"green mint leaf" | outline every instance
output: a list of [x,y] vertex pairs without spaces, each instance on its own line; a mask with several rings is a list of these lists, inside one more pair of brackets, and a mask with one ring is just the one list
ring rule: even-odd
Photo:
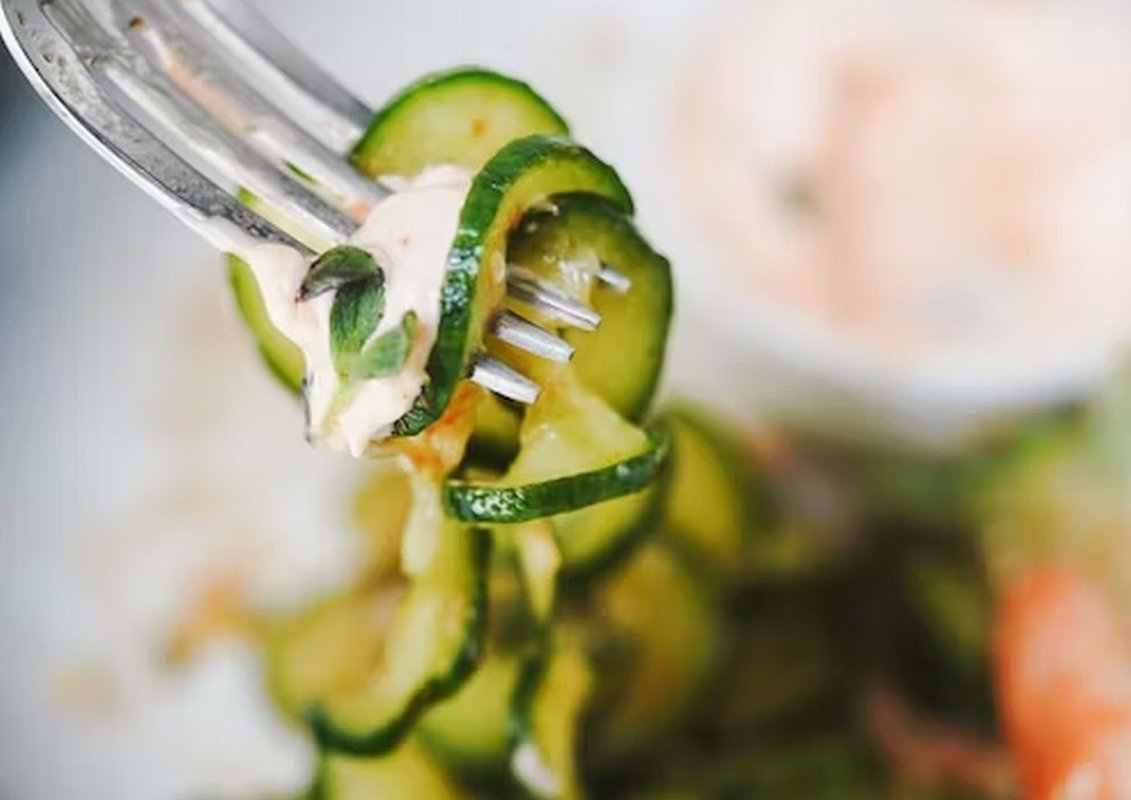
[[330,317],[330,334],[331,354],[337,372],[344,377],[351,373],[356,359],[384,315],[385,293],[383,280],[369,280],[346,284],[338,290],[333,302]]
[[361,281],[376,281],[383,285],[385,275],[369,251],[353,246],[344,245],[333,248],[324,253],[313,262],[298,291],[297,297],[298,301],[306,301],[324,293]]
[[374,379],[392,376],[399,372],[404,366],[410,353],[416,336],[418,319],[414,311],[406,312],[398,325],[382,334],[368,345],[356,360],[352,374],[356,379]]

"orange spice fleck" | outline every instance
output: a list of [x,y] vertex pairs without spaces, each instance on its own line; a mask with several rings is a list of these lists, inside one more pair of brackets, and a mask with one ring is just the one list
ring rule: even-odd
[[192,658],[207,645],[216,641],[244,636],[254,628],[255,618],[248,606],[244,583],[228,575],[212,580],[205,584],[190,604],[184,616],[167,641],[163,656],[165,662],[171,665],[183,664]]

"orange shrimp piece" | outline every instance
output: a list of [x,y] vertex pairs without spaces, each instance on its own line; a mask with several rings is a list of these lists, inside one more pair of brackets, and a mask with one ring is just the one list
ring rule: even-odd
[[1017,762],[1027,800],[1128,800],[1131,796],[1131,642],[1104,595],[1083,576],[1069,568],[1048,566],[1036,569],[1010,585],[998,609],[994,637],[994,655],[999,708],[1007,738]]

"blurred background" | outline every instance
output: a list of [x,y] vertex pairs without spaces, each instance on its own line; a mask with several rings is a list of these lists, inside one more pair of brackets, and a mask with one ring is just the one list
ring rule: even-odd
[[[280,27],[373,105],[423,72],[477,62],[528,79],[571,120],[576,136],[618,167],[638,200],[641,226],[675,264],[680,303],[667,372],[668,393],[699,399],[741,430],[772,423],[856,451],[918,459],[955,459],[1040,411],[1084,402],[1103,386],[1131,328],[1131,24],[1121,2],[865,0],[619,0],[368,3],[357,0],[260,0]],[[40,102],[6,56],[0,56],[0,361],[4,399],[0,430],[0,776],[2,799],[247,797],[292,790],[304,782],[312,759],[303,737],[275,722],[248,648],[236,642],[210,643],[209,657],[180,665],[169,636],[199,607],[224,610],[244,603],[281,604],[334,586],[353,561],[348,508],[363,469],[306,447],[292,401],[271,384],[229,307],[220,258],[87,149]],[[1131,484],[1118,482],[1105,502],[1126,501]]]

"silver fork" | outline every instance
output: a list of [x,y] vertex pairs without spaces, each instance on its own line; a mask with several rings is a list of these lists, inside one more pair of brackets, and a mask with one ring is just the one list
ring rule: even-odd
[[[309,258],[316,256],[311,240],[333,244],[345,241],[387,190],[354,170],[345,156],[370,121],[372,111],[290,43],[259,12],[241,0],[0,0],[0,34],[15,60],[42,98],[78,135],[132,181],[220,250],[239,254],[251,242],[273,242],[293,247]],[[507,276],[508,295],[550,321],[583,330],[597,329],[599,314],[518,267],[511,267]],[[573,355],[571,344],[507,308],[495,318],[490,332],[499,340],[548,360],[566,361]],[[496,393],[523,404],[538,397],[538,384],[485,351],[475,359],[469,378]],[[297,238],[235,198],[241,188],[256,194],[272,211],[267,216],[289,220],[311,235]],[[604,264],[598,274],[600,284],[617,293],[629,290],[628,278]]]

